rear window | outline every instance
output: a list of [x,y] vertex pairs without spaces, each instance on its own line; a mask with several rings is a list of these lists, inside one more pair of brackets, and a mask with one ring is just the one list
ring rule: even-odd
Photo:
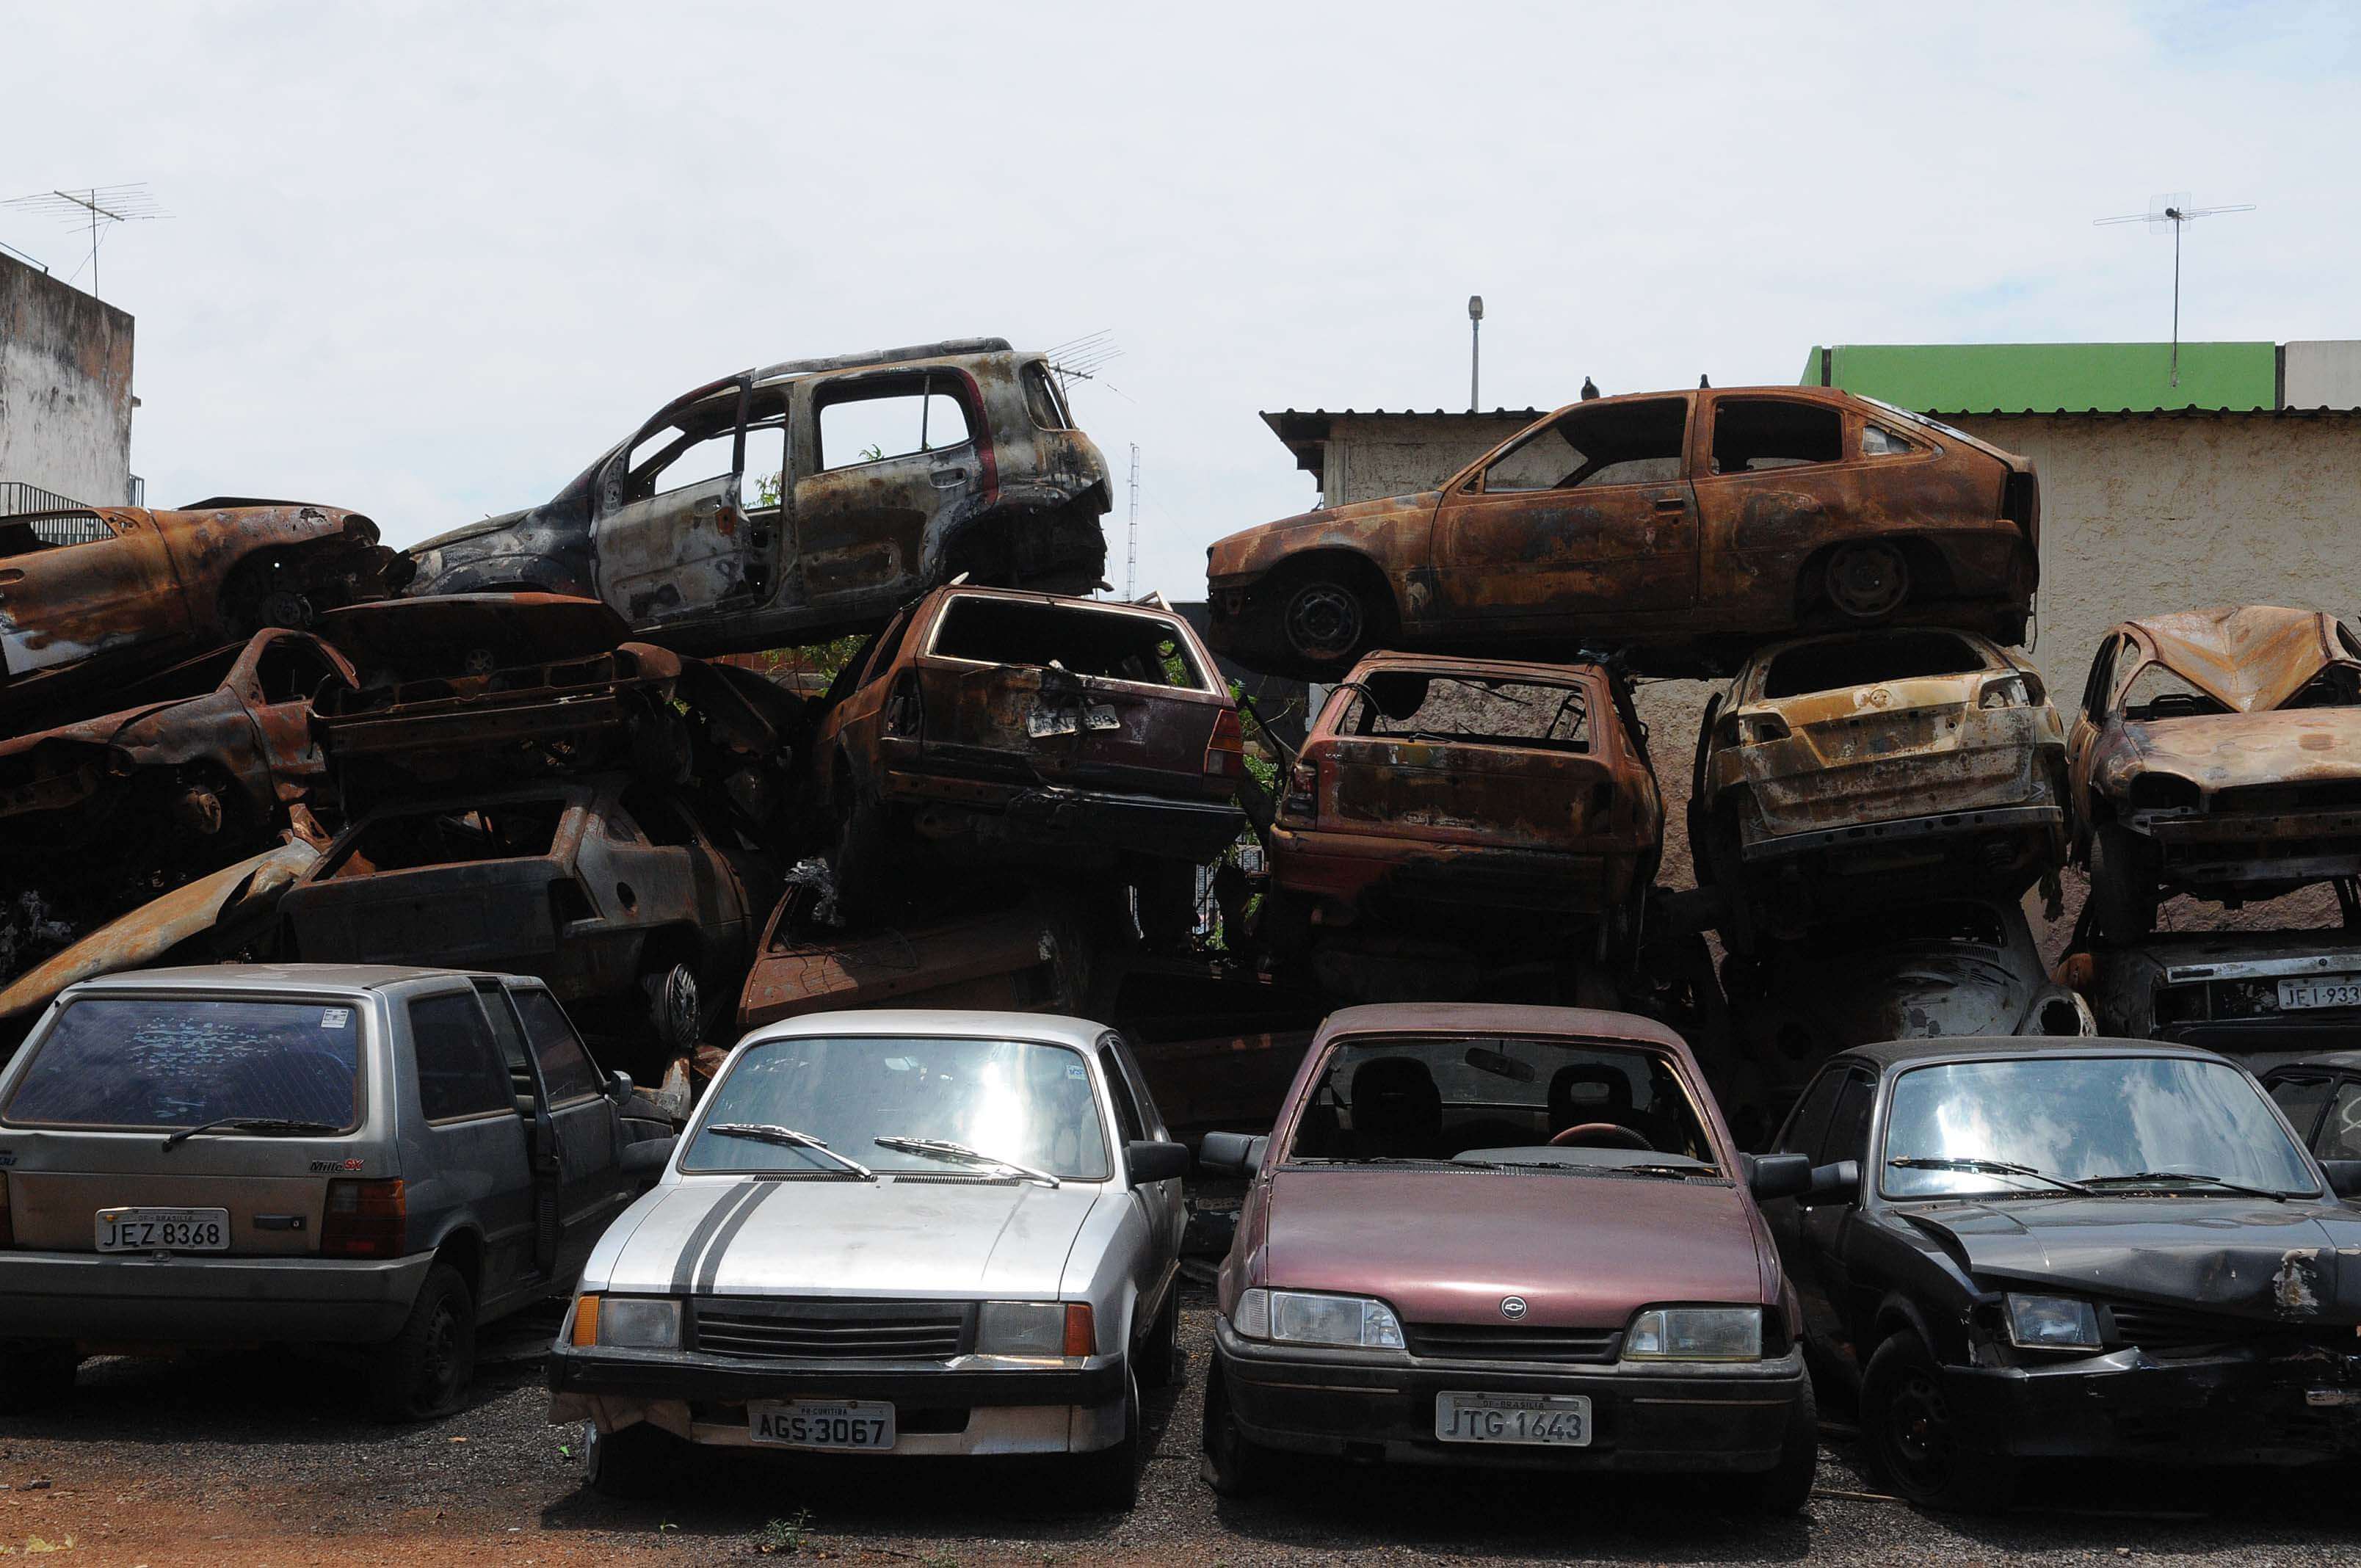
[[1491,744],[1581,753],[1593,751],[1589,691],[1586,687],[1389,669],[1346,685],[1349,695],[1335,732],[1345,737],[1430,738],[1461,743]]
[[1980,673],[1989,666],[1978,649],[1957,636],[1936,632],[1912,632],[1802,646],[1774,656],[1764,676],[1763,698],[1773,699],[1894,680]]
[[360,1123],[361,1011],[353,1005],[315,1001],[101,997],[73,1001],[61,1011],[0,1113],[8,1124],[141,1131],[178,1129],[231,1118],[277,1118],[320,1123],[349,1132]]
[[368,825],[324,875],[330,878],[360,876],[451,863],[545,857],[551,853],[567,803],[563,798],[503,803],[476,809],[419,812],[384,817]]
[[1053,664],[1076,674],[1200,691],[1212,689],[1177,624],[1162,616],[1123,609],[974,597],[953,598],[941,613],[929,650],[937,656],[1042,668]]

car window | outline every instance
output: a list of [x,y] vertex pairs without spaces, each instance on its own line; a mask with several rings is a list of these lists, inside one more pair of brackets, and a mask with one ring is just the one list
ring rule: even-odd
[[1915,449],[1909,442],[1881,426],[1872,423],[1862,426],[1861,451],[1864,458],[1907,455]]
[[947,373],[919,373],[823,387],[816,395],[820,469],[827,470],[960,446],[972,439],[968,412],[958,392],[959,378]]
[[1804,1154],[1816,1159],[1838,1094],[1848,1076],[1843,1069],[1831,1069],[1817,1078],[1793,1110],[1777,1138],[1774,1152]]
[[138,1130],[182,1128],[235,1117],[288,1118],[349,1131],[360,1124],[360,1062],[366,1010],[351,1003],[287,999],[250,1000],[88,996],[68,1003],[34,1050],[0,1117],[9,1124]]
[[858,678],[858,684],[865,686],[892,668],[899,658],[900,649],[911,624],[913,612],[906,608],[875,641],[870,660]]
[[112,525],[97,514],[82,510],[27,515],[0,520],[0,557],[22,555],[60,548],[110,540],[117,536]]
[[256,665],[257,683],[266,704],[278,705],[313,698],[327,686],[345,685],[342,675],[316,646],[294,637],[274,639],[262,652]]
[[963,594],[948,599],[927,649],[933,656],[1046,669],[1053,664],[1074,674],[1197,691],[1213,689],[1175,620],[1155,612],[1122,607],[1099,608]]
[[1867,1161],[1871,1115],[1874,1098],[1874,1080],[1865,1071],[1856,1069],[1849,1070],[1835,1100],[1826,1135],[1815,1164],[1830,1164],[1845,1160]]
[[2339,1086],[2313,1144],[2317,1157],[2325,1160],[2361,1159],[2361,1082],[2347,1080]]
[[2082,697],[2082,709],[2095,721],[2105,710],[2107,698],[2112,684],[2112,671],[2114,653],[2121,641],[2120,637],[2103,641],[2091,667]]
[[2125,718],[2136,723],[2191,717],[2224,715],[2231,711],[2223,702],[2160,663],[2151,661],[2137,672],[2125,689],[2121,707]]
[[529,1045],[540,1069],[549,1104],[557,1105],[602,1091],[602,1079],[556,1000],[546,991],[529,989],[514,993]]
[[475,982],[478,994],[490,1023],[501,1062],[510,1074],[529,1074],[529,1060],[522,1027],[505,987],[497,981],[485,980]]
[[2309,1145],[2313,1144],[2322,1112],[2336,1088],[2336,1080],[2327,1077],[2306,1076],[2278,1079],[2268,1086],[2271,1095],[2300,1137]]
[[1888,681],[1980,673],[1990,666],[1982,652],[1960,637],[1942,631],[1907,631],[1803,644],[1773,655],[1763,676],[1763,697],[1772,700]]
[[1584,753],[1592,750],[1588,688],[1518,680],[1484,679],[1411,669],[1380,669],[1350,685],[1348,703],[1335,724],[1335,733],[1342,737],[1445,739],[1470,745],[1491,745]]
[[1722,398],[1715,406],[1710,472],[1720,476],[1838,462],[1842,458],[1842,416],[1837,409],[1820,404],[1776,399]]
[[1481,487],[1487,494],[1675,481],[1683,477],[1688,402],[1684,398],[1615,403],[1570,411],[1496,457],[1481,473]]
[[1071,420],[1047,367],[1038,362],[1025,366],[1022,379],[1028,413],[1037,427],[1047,430],[1071,429]]
[[483,1009],[472,993],[456,992],[413,999],[407,1008],[421,1105],[429,1123],[513,1110],[513,1088]]
[[1148,1136],[1145,1124],[1128,1083],[1112,1049],[1103,1044],[1098,1054],[1102,1071],[1108,1083],[1121,1135],[1127,1141],[1139,1140]]

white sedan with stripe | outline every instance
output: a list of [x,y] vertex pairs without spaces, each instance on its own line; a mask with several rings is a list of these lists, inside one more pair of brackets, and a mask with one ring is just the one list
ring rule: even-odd
[[549,1362],[554,1422],[590,1422],[590,1478],[598,1489],[634,1496],[660,1488],[692,1443],[892,1455],[1059,1453],[1075,1454],[1086,1495],[1118,1508],[1137,1497],[1140,1388],[1173,1376],[1184,1147],[1171,1142],[1122,1036],[1089,1021],[1033,1014],[948,1011],[865,1011],[805,1016],[750,1034],[726,1061],[659,1184],[618,1219],[595,1247]]

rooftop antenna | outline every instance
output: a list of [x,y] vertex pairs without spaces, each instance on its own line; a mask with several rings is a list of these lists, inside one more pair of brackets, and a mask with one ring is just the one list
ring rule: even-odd
[[1470,295],[1466,308],[1471,325],[1471,376],[1468,411],[1472,414],[1477,411],[1480,360],[1480,326],[1484,313],[1483,302],[1480,295]]
[[2174,251],[2170,386],[2178,387],[2178,333],[2181,231],[2189,222],[2203,217],[2257,210],[2253,203],[2201,207],[2191,206],[2189,192],[2153,195],[2147,212],[2094,219],[2094,227],[2144,222],[2151,234],[2172,233]]
[[1128,543],[1125,598],[1126,601],[1137,601],[1137,527],[1140,476],[1140,450],[1137,444],[1130,444]]
[[87,228],[91,248],[86,261],[92,273],[91,295],[98,297],[98,254],[104,225],[168,217],[143,181],[103,187],[90,187],[73,191],[53,190],[0,202],[0,207],[27,211],[40,215],[61,218],[69,227]]
[[1061,392],[1069,381],[1098,378],[1098,375],[1106,364],[1123,356],[1123,351],[1114,341],[1110,328],[1102,330],[1052,347],[1047,355],[1051,370],[1059,377]]

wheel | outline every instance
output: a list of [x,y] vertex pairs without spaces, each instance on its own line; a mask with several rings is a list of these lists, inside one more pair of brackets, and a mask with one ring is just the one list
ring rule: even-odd
[[1217,1364],[1209,1373],[1205,1390],[1201,1476],[1219,1497],[1236,1498],[1255,1496],[1266,1489],[1271,1477],[1273,1452],[1246,1437],[1236,1422],[1226,1392],[1225,1382]]
[[642,1421],[612,1432],[601,1432],[593,1425],[588,1442],[587,1480],[591,1489],[606,1497],[625,1500],[642,1500],[658,1495],[672,1477],[684,1444],[671,1433]]
[[1752,1478],[1752,1503],[1762,1512],[1789,1517],[1800,1511],[1808,1500],[1816,1476],[1818,1453],[1817,1407],[1813,1387],[1807,1377],[1803,1383],[1798,1399],[1793,1408],[1777,1463],[1769,1470]]
[[1324,667],[1347,665],[1371,644],[1376,614],[1357,587],[1328,572],[1313,572],[1289,588],[1280,612],[1281,630],[1290,652],[1305,663]]
[[2157,915],[2153,862],[2141,838],[2117,822],[2103,822],[2094,829],[2090,856],[2090,906],[2099,938],[2113,946],[2138,941],[2153,930]]
[[641,981],[651,1027],[662,1049],[662,1059],[666,1061],[695,1050],[703,1041],[709,1022],[708,1012],[694,966],[683,960],[648,973]]
[[1122,1435],[1112,1447],[1079,1455],[1074,1462],[1082,1472],[1079,1497],[1087,1508],[1127,1512],[1137,1504],[1139,1486],[1140,1443],[1140,1404],[1137,1380],[1127,1365],[1125,1375],[1124,1426]]
[[81,1358],[70,1345],[22,1345],[0,1352],[0,1415],[24,1414],[55,1407],[71,1398]]
[[428,1419],[455,1409],[471,1377],[475,1357],[477,1326],[473,1299],[464,1277],[449,1265],[438,1263],[430,1267],[402,1329],[390,1341],[376,1348],[368,1376],[371,1406],[381,1420],[404,1421]]
[[1912,578],[1907,560],[1898,547],[1886,542],[1870,541],[1840,546],[1828,559],[1824,569],[1825,588],[1828,600],[1839,614],[1853,620],[1874,621],[1889,617],[1907,600]]
[[1972,1512],[2000,1512],[2007,1508],[2015,1491],[2015,1467],[2005,1456],[1965,1449],[1941,1385],[1940,1370],[1931,1352],[1915,1332],[1904,1332],[1887,1339],[1874,1353],[1864,1374],[1861,1394],[1861,1432],[1870,1465],[1880,1481],[1903,1499],[1927,1508]]
[[1179,1281],[1177,1277],[1167,1288],[1165,1302],[1137,1354],[1137,1378],[1143,1387],[1160,1389],[1170,1386],[1181,1377],[1182,1358],[1178,1341]]

